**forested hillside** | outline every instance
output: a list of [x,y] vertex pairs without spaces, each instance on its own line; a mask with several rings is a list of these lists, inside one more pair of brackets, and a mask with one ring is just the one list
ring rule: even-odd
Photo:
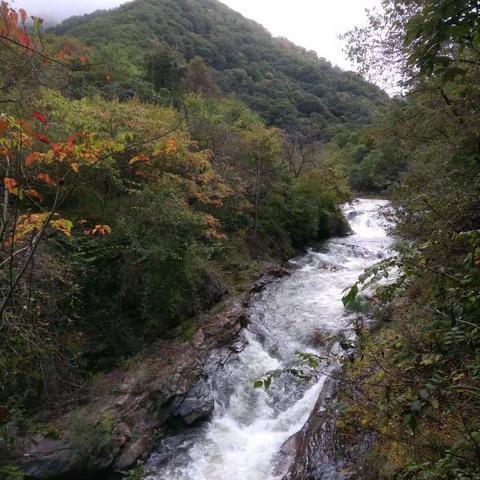
[[[234,92],[243,101],[262,116],[267,123],[284,129],[295,135],[301,134],[310,140],[329,139],[342,128],[350,128],[367,123],[388,98],[381,90],[363,80],[357,74],[344,72],[322,59],[284,39],[275,39],[261,26],[235,12],[216,0],[138,0],[126,4],[115,10],[68,19],[54,30],[58,34],[73,36],[99,49],[99,60],[117,63],[119,57],[138,68],[138,76],[144,69],[157,90],[163,87],[170,89],[183,74],[187,63],[199,56],[212,70],[219,86],[224,93]],[[119,71],[118,76],[112,75],[116,91],[127,95],[133,80],[130,76],[123,82]],[[167,77],[165,70],[156,73],[151,63],[158,65],[159,60],[165,65],[170,64],[174,74]],[[173,51],[167,52],[164,47],[170,47]]]

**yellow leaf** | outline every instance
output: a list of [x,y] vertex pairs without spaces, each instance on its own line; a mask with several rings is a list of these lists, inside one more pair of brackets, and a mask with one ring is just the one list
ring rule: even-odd
[[60,219],[54,220],[50,222],[50,225],[55,229],[63,233],[67,236],[71,236],[71,231],[73,227],[73,223],[69,220],[61,218]]

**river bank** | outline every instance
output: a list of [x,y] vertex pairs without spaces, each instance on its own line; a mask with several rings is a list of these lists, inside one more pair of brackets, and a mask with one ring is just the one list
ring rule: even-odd
[[[278,379],[267,393],[253,388],[253,381],[269,371],[294,365],[298,362],[297,350],[329,354],[333,337],[348,328],[349,320],[340,301],[343,289],[352,284],[363,270],[382,255],[387,241],[375,212],[383,202],[363,200],[344,211],[355,233],[351,237],[328,240],[319,251],[312,251],[290,262],[291,273],[281,268],[270,268],[249,291],[229,299],[194,320],[195,328],[186,336],[155,342],[149,350],[126,367],[113,370],[94,383],[85,403],[43,425],[37,424],[33,433],[11,432],[16,438],[12,463],[34,478],[83,478],[96,472],[123,471],[154,449],[144,469],[149,479],[203,479],[212,474],[220,478],[268,478],[275,471],[285,473],[299,463],[301,449],[299,445],[282,462],[278,462],[278,451],[284,451],[289,438],[302,431],[316,404],[321,409],[330,388],[327,374],[310,386],[284,375]],[[330,373],[339,367],[332,365]],[[231,477],[232,468],[237,476]]]
[[29,432],[22,432],[12,425],[12,476],[17,470],[33,478],[84,478],[85,474],[93,475],[97,472],[121,471],[129,467],[151,450],[157,438],[172,426],[189,426],[209,417],[214,409],[214,401],[206,380],[213,372],[223,368],[229,357],[241,351],[245,346],[245,340],[240,334],[248,321],[247,310],[251,294],[260,291],[276,278],[289,273],[281,267],[270,267],[252,287],[251,292],[228,299],[194,320],[196,328],[189,339],[184,336],[155,342],[144,355],[138,357],[130,367],[113,370],[93,383],[88,394],[88,399],[80,405],[48,422],[34,423]]

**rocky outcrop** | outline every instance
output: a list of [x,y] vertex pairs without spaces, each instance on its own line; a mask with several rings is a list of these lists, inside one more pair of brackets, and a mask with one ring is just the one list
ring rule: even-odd
[[283,445],[274,462],[275,475],[283,480],[340,480],[344,478],[338,471],[335,461],[335,455],[333,438],[334,432],[334,424],[329,409],[332,405],[337,383],[332,377],[328,377],[325,382],[322,391],[312,412],[306,424],[299,432],[288,439]]
[[41,429],[45,432],[28,438],[18,439],[12,462],[33,478],[49,478],[62,475],[71,478],[81,474],[109,469],[120,471],[129,467],[145,454],[149,453],[156,437],[172,421],[181,422],[187,426],[208,418],[213,411],[214,403],[208,380],[209,372],[221,367],[235,351],[242,351],[242,340],[239,334],[246,323],[246,301],[242,298],[238,298],[217,309],[218,313],[206,315],[197,319],[198,329],[190,340],[181,339],[159,341],[128,370],[115,370],[96,382],[89,395],[90,401],[84,406],[76,408]]
[[254,283],[250,289],[250,293],[257,293],[261,291],[268,285],[277,279],[292,275],[291,272],[287,269],[281,266],[277,266],[267,269],[263,275]]
[[174,415],[181,418],[187,425],[191,425],[197,422],[208,418],[214,409],[214,398],[210,386],[204,378],[201,378],[188,392],[180,403],[179,407],[175,410]]

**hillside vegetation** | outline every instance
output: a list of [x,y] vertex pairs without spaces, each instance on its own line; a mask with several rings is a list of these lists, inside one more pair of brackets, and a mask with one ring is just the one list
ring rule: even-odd
[[355,75],[344,73],[296,47],[274,39],[260,27],[215,2],[179,2],[161,1],[131,3],[117,10],[65,22],[55,34],[43,32],[41,19],[35,18],[30,29],[25,9],[14,10],[6,1],[0,2],[0,174],[1,178],[0,277],[0,475],[21,475],[5,466],[18,435],[30,428],[32,415],[41,413],[43,419],[81,402],[93,379],[114,367],[126,364],[158,338],[192,338],[198,325],[191,319],[229,296],[245,291],[263,270],[328,237],[346,233],[346,225],[338,206],[352,197],[341,145],[332,136],[367,122],[387,97]]
[[[480,278],[480,115],[479,106],[480,66],[479,5],[477,1],[384,1],[384,11],[371,15],[369,28],[355,30],[349,34],[351,56],[359,61],[365,74],[390,71],[403,80],[404,97],[395,102],[383,121],[370,129],[375,147],[388,144],[392,150],[391,168],[406,165],[406,171],[392,189],[392,209],[387,213],[399,241],[392,257],[366,273],[345,299],[345,303],[359,308],[358,289],[384,281],[377,289],[373,304],[374,324],[358,322],[355,327],[359,336],[358,351],[354,362],[346,366],[341,395],[342,414],[338,420],[340,455],[348,458],[353,478],[446,479],[480,479],[480,473]],[[403,50],[396,49],[392,45],[403,45]]]
[[[72,36],[99,49],[99,55],[103,60],[117,63],[119,55],[136,68],[139,76],[145,71],[157,90],[162,87],[170,88],[176,77],[167,78],[164,68],[162,78],[156,78],[151,66],[152,58],[173,65],[180,71],[194,58],[199,57],[211,68],[218,85],[224,93],[234,93],[261,116],[268,123],[310,140],[329,139],[342,128],[358,126],[370,121],[377,109],[387,101],[386,95],[379,89],[361,79],[357,74],[344,72],[324,60],[284,39],[274,39],[263,27],[235,12],[216,0],[138,0],[126,4],[115,10],[68,19],[55,29],[56,33]],[[127,95],[132,79],[123,82],[120,76],[111,76],[116,83],[115,88]],[[165,52],[165,46],[174,49],[174,53]]]

